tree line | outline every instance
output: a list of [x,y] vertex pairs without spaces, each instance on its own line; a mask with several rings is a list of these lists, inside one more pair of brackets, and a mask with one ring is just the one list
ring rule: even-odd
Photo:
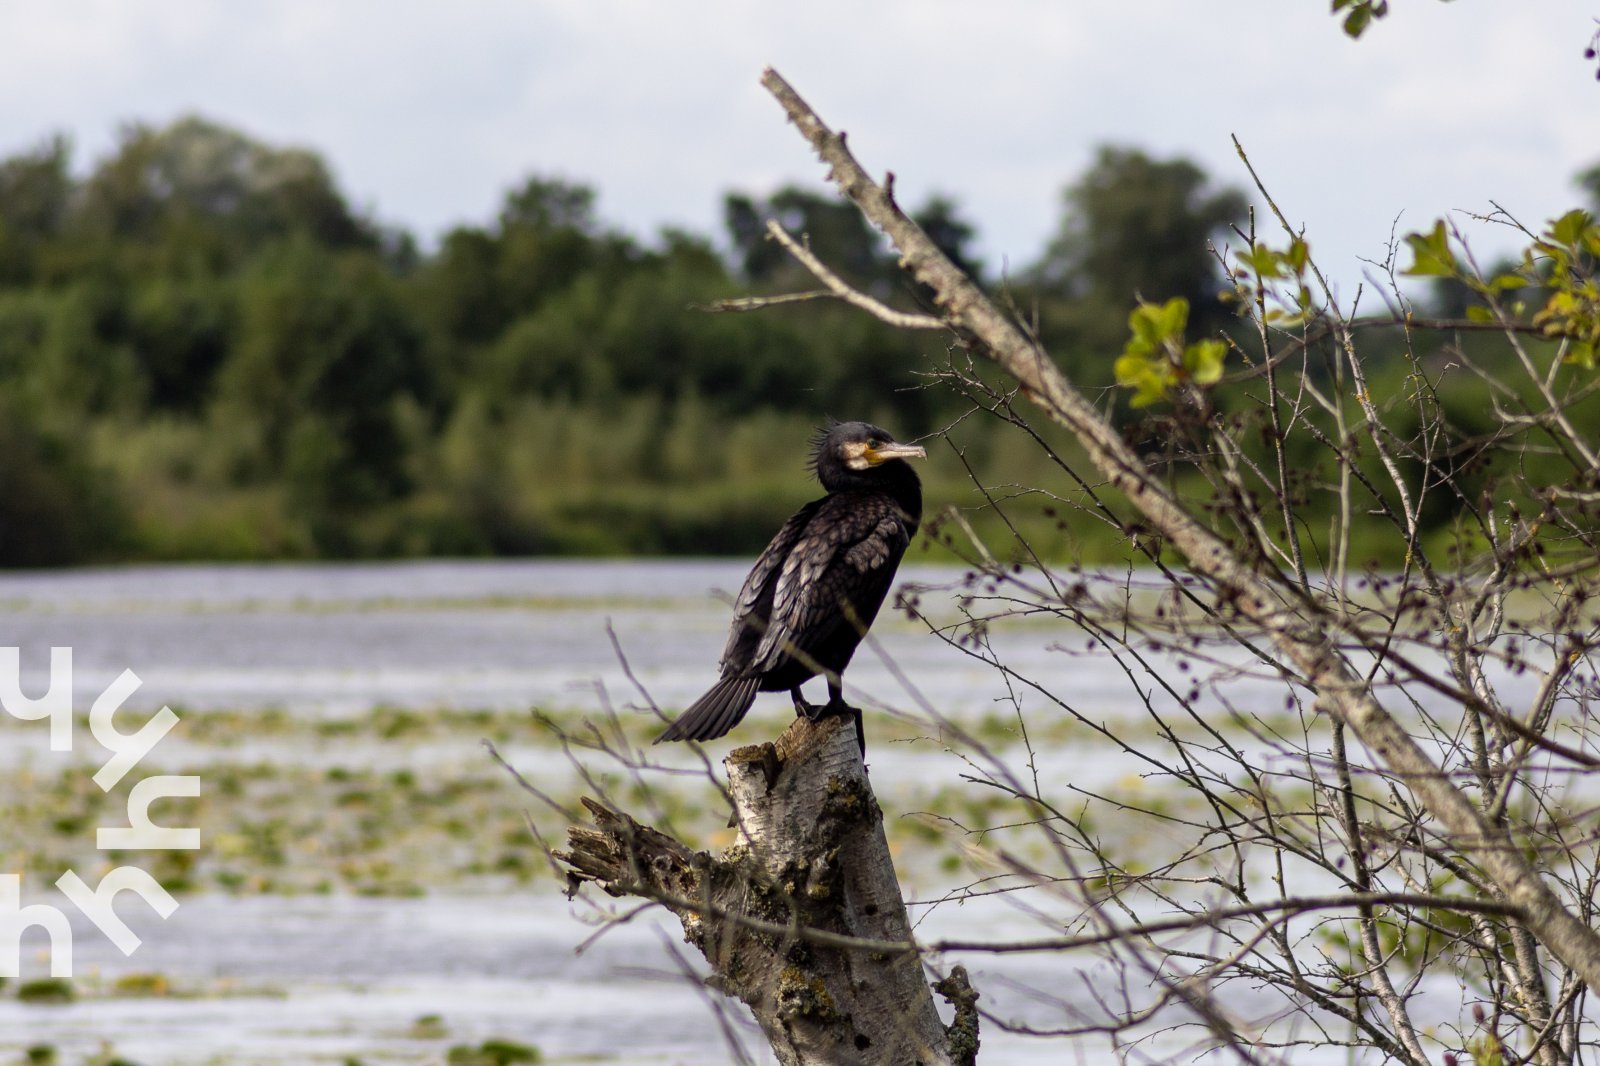
[[[797,441],[823,415],[882,419],[906,434],[929,431],[960,412],[964,400],[934,382],[946,354],[942,340],[897,332],[841,307],[815,302],[754,315],[694,311],[726,297],[812,288],[786,253],[765,238],[764,220],[776,217],[861,290],[906,309],[926,301],[852,205],[805,189],[726,194],[721,235],[667,230],[644,242],[604,222],[592,187],[536,175],[508,192],[493,220],[453,229],[426,252],[413,236],[353,207],[315,151],[271,145],[197,116],[160,127],[129,125],[111,155],[75,177],[70,142],[60,135],[0,163],[0,566],[112,559],[749,551],[794,500]],[[953,200],[935,195],[911,213],[948,254],[1032,319],[1053,350],[1090,353],[1081,374],[1108,387],[1136,298],[1187,300],[1191,331],[1223,331],[1233,322],[1206,239],[1242,221],[1249,203],[1190,162],[1107,146],[1062,195],[1062,216],[1041,259],[1012,277],[995,276],[976,255],[976,229]]]

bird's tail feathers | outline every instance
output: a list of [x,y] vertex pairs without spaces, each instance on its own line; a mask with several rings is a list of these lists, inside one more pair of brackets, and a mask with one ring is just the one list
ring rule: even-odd
[[744,716],[753,702],[758,689],[759,677],[735,677],[723,678],[688,708],[657,738],[656,743],[684,740],[704,741],[721,737],[734,727]]

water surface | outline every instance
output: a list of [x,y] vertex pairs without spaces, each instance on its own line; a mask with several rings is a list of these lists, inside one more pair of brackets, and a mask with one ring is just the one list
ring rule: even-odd
[[[209,712],[285,713],[298,722],[359,717],[378,705],[435,714],[471,709],[650,716],[646,697],[665,709],[680,708],[711,683],[728,624],[727,601],[748,565],[739,561],[591,562],[562,561],[240,566],[159,566],[0,575],[0,642],[21,647],[24,691],[43,691],[51,646],[73,648],[75,704],[81,710],[125,668],[144,681],[130,707],[172,706],[195,721]],[[76,942],[79,971],[92,994],[125,973],[162,973],[183,996],[138,1000],[93,994],[69,1006],[31,1006],[0,997],[0,1049],[56,1043],[73,1062],[110,1042],[124,1058],[143,1063],[439,1062],[448,1045],[503,1037],[540,1046],[551,1061],[719,1063],[732,1060],[703,990],[685,975],[681,930],[659,914],[637,918],[577,952],[594,931],[591,911],[560,896],[549,882],[443,887],[413,899],[205,892],[186,896],[174,918],[158,923],[136,902],[124,909],[146,943],[128,960],[81,922]],[[1043,724],[1063,717],[1050,701],[887,610],[847,675],[853,702],[905,712],[924,741],[871,745],[872,780],[889,818],[903,817],[933,788],[962,788],[972,766],[938,740],[938,715],[969,723],[1022,708]],[[232,746],[186,740],[181,725],[151,759],[175,767],[202,758],[320,770],[406,767],[424,778],[445,771],[501,781],[507,809],[527,803],[469,733],[406,746],[358,734],[248,735]],[[998,625],[990,646],[1021,674],[1047,682],[1090,717],[1138,718],[1127,676],[1065,622]],[[1062,1004],[1087,1003],[1099,975],[1091,957],[968,958],[986,1003],[1019,1020],[1058,1023]],[[1047,917],[996,896],[964,904],[916,908],[922,937],[1032,936],[1051,929]],[[1139,782],[1140,764],[1089,739],[1046,743],[1031,758],[1048,786],[1099,789]],[[19,783],[52,764],[41,724],[1,720],[3,759]],[[532,728],[501,745],[522,772],[548,785],[575,773],[571,763]],[[987,1031],[984,1062],[1060,1062],[1063,1045]],[[792,714],[785,695],[764,696],[731,744],[774,736]],[[912,895],[933,899],[968,875],[931,873],[905,854]],[[1281,702],[1278,686],[1242,680],[1236,698]],[[960,573],[906,566],[900,580],[948,584]],[[1238,988],[1230,1005],[1249,1014],[1282,1009]],[[437,1013],[450,1035],[417,1036],[414,1021]],[[692,753],[678,746],[651,750],[669,763],[695,765]],[[1017,746],[996,753],[1024,773],[1027,753]],[[739,1020],[740,1039],[763,1060],[763,1043]],[[1105,1049],[1097,1038],[1073,1047],[1093,1062]],[[868,717],[869,737],[883,734],[885,718]],[[76,758],[95,757],[83,734]]]

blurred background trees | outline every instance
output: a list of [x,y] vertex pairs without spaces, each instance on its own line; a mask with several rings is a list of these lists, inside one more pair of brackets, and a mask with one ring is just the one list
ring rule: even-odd
[[[78,176],[68,140],[57,136],[0,163],[0,399],[6,460],[0,488],[0,566],[137,558],[245,558],[500,553],[749,552],[809,489],[799,468],[808,431],[824,415],[878,419],[906,436],[929,432],[960,414],[966,401],[937,381],[951,359],[942,337],[898,333],[826,301],[747,316],[694,310],[724,298],[813,287],[763,229],[775,217],[859,288],[906,310],[926,303],[852,205],[811,190],[727,193],[722,234],[666,231],[646,243],[606,224],[594,188],[542,175],[508,191],[494,219],[450,231],[432,248],[352,207],[319,156],[191,116],[164,127],[128,125],[115,152]],[[1207,245],[1243,219],[1248,201],[1189,162],[1104,146],[1087,172],[1066,184],[1054,236],[1040,260],[1006,277],[988,276],[974,249],[976,230],[953,199],[936,195],[911,211],[941,246],[1030,318],[1087,387],[1107,386],[1136,300],[1187,299],[1192,333],[1229,331],[1235,319],[1217,297],[1224,280]],[[996,434],[974,430],[966,459],[998,475],[1030,460]],[[944,464],[930,490],[946,502],[972,495],[959,464]],[[1109,537],[1073,550],[1108,559],[1123,549]]]
[[1141,299],[1157,304],[1178,296],[1189,302],[1191,323],[1205,333],[1227,327],[1232,317],[1218,297],[1224,286],[1221,268],[1209,247],[1214,237],[1220,242],[1230,226],[1245,224],[1249,203],[1238,189],[1211,190],[1205,171],[1185,159],[1157,160],[1136,149],[1102,146],[1089,170],[1063,190],[1061,219],[1040,261],[1028,273],[1043,308],[1047,346],[1068,350],[1113,350],[1127,333],[1128,314]]

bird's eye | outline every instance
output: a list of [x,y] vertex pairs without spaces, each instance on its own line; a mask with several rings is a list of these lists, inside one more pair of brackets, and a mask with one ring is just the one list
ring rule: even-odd
[[882,443],[878,438],[870,438],[867,442],[867,447],[874,450],[880,447]]

